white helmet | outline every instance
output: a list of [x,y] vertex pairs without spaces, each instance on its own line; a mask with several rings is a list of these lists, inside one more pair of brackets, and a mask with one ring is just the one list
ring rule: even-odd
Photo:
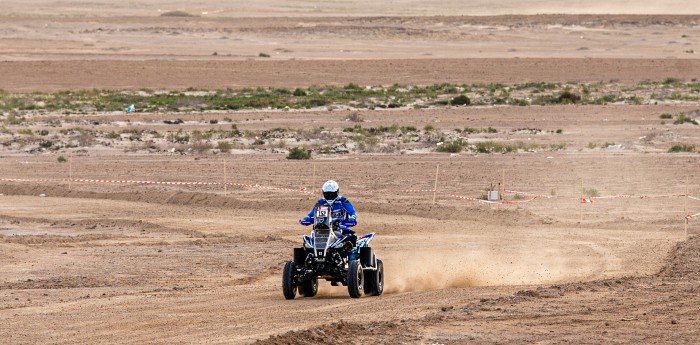
[[324,197],[327,201],[331,202],[335,200],[339,195],[339,186],[337,182],[332,180],[328,180],[323,184],[322,189]]

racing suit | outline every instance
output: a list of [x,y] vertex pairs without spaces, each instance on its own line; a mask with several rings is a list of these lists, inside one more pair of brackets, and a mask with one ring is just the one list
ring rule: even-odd
[[354,231],[350,227],[357,225],[356,217],[356,213],[352,204],[348,199],[343,196],[339,196],[330,203],[324,198],[319,199],[307,216],[299,220],[299,223],[306,226],[314,223],[315,210],[317,206],[325,206],[330,204],[332,211],[332,218],[334,222],[339,220],[339,227],[343,234],[354,234]]

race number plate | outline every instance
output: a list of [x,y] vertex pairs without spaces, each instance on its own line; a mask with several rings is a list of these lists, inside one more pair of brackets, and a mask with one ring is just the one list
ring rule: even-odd
[[330,207],[326,206],[318,206],[316,209],[316,218],[326,218],[330,216]]

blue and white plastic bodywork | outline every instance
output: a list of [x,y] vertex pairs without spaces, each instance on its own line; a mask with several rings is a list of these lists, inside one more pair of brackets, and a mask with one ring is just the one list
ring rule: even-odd
[[[351,235],[347,235],[337,234],[335,231],[322,229],[320,230],[314,229],[310,235],[303,235],[304,247],[308,249],[313,250],[317,260],[321,261],[325,258],[327,250],[331,248],[339,249],[343,247],[351,237]],[[344,254],[350,260],[356,259],[361,247],[369,247],[369,244],[375,235],[375,231],[365,235],[358,239],[355,246],[352,251]]]

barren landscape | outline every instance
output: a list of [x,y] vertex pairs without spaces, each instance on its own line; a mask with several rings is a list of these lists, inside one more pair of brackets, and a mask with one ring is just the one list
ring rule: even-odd
[[[8,344],[144,344],[235,343],[284,344],[697,343],[700,339],[699,173],[700,122],[700,17],[696,2],[593,2],[565,7],[559,2],[536,1],[527,9],[512,1],[478,1],[466,9],[461,2],[265,1],[222,7],[213,1],[127,3],[119,5],[100,0],[85,4],[42,0],[31,2],[5,1],[0,30],[0,335]],[[320,196],[320,185],[333,178],[358,211],[358,233],[377,232],[373,246],[386,265],[386,290],[380,297],[349,298],[347,289],[323,282],[316,298],[283,299],[281,269],[308,230],[297,223]],[[498,201],[484,200],[488,189],[502,192]]]

